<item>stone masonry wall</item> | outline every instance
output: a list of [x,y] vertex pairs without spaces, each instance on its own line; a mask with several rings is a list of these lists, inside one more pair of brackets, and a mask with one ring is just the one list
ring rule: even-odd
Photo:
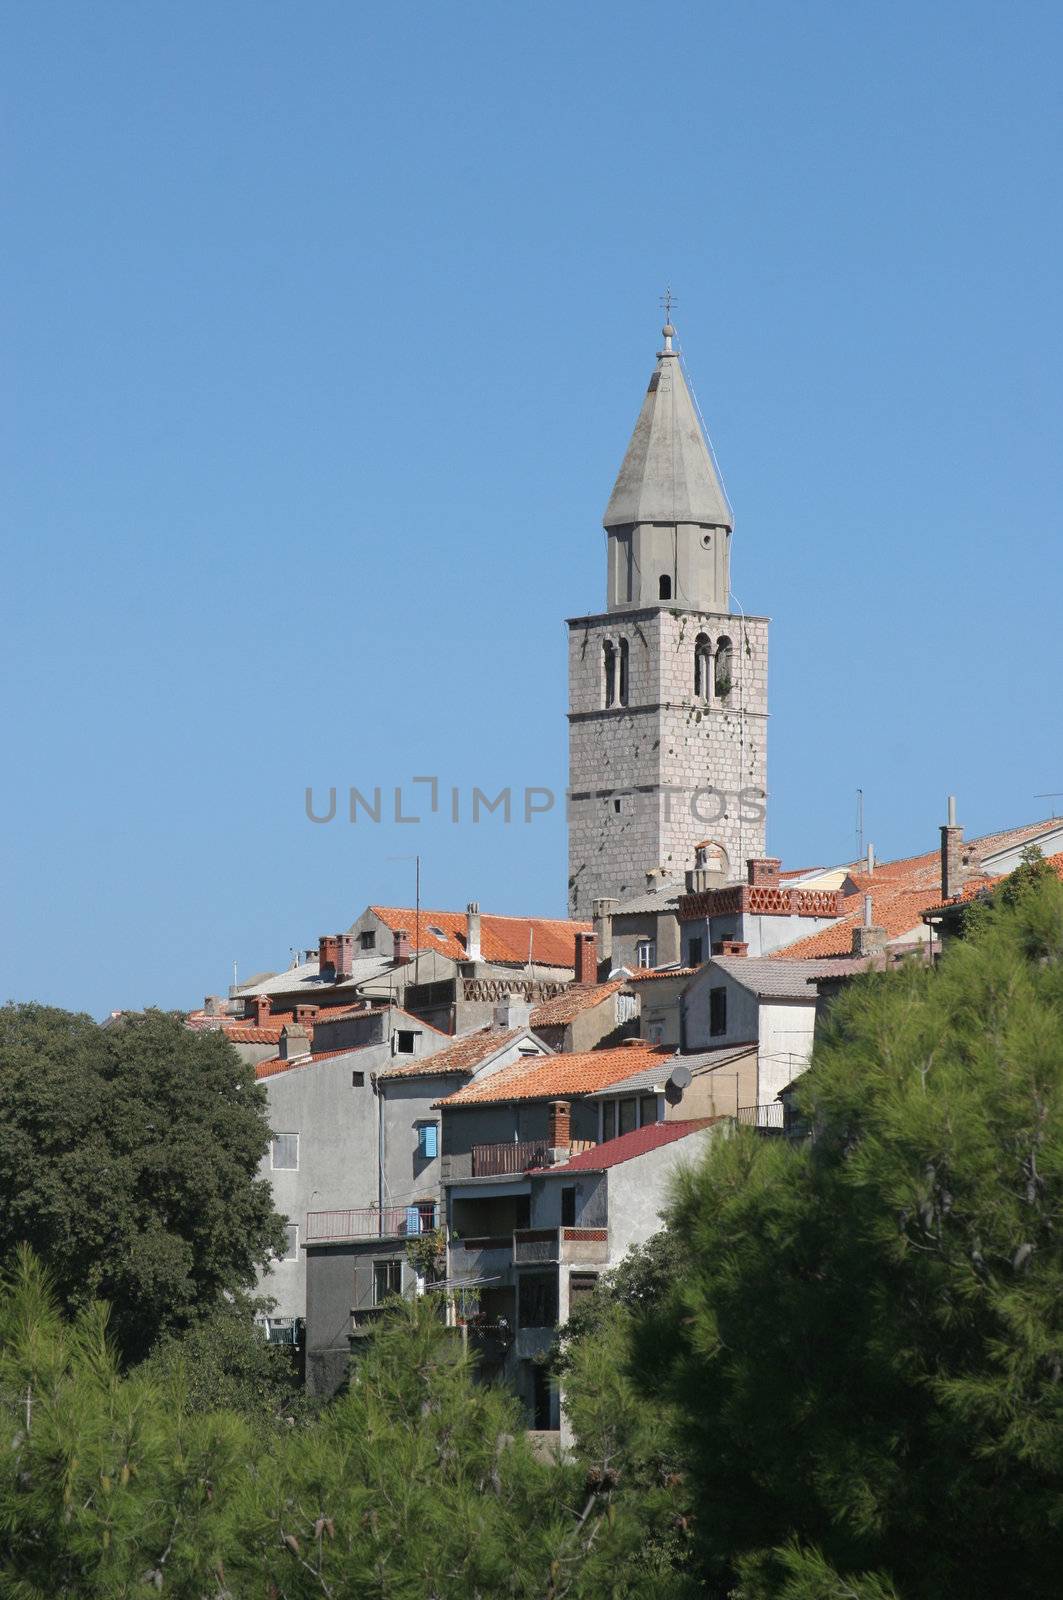
[[[707,838],[718,842],[728,854],[728,876],[739,876],[746,858],[765,853],[764,799],[740,798],[742,790],[766,791],[767,673],[767,619],[659,609],[581,617],[570,621],[569,915],[587,918],[595,897],[626,898],[645,889],[646,871],[660,866],[675,879],[693,864],[694,845]],[[704,632],[714,652],[721,636],[731,639],[731,692],[723,704],[711,692],[707,700],[694,697],[694,640]],[[628,641],[628,705],[604,707],[603,644],[609,639],[618,649],[622,638]],[[711,786],[720,796],[702,792]]]

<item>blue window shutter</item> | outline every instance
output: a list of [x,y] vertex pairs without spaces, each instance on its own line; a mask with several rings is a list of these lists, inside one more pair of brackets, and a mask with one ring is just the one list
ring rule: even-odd
[[435,1124],[424,1126],[421,1131],[422,1135],[422,1152],[425,1157],[432,1158],[437,1156],[438,1136],[438,1128]]
[[407,1235],[418,1235],[421,1231],[421,1215],[419,1209],[415,1206],[406,1208],[406,1231]]

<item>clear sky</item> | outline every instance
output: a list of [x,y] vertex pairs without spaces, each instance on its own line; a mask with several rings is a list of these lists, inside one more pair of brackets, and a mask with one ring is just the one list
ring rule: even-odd
[[565,619],[605,604],[602,513],[659,346],[661,289],[674,284],[681,342],[737,515],[731,578],[742,609],[772,615],[769,846],[790,867],[851,857],[858,786],[880,857],[932,847],[950,789],[972,834],[1050,814],[1063,787],[1059,692],[1063,391],[1060,311],[1063,7],[1053,3],[579,3],[66,3],[7,4],[3,54],[3,835],[0,995],[104,1012],[113,1007],[194,1004],[232,979],[278,965],[373,902],[411,903],[418,850],[426,905],[563,915],[566,873],[564,819],[379,825],[307,822],[304,788],[385,788],[434,773],[446,791],[565,784]]

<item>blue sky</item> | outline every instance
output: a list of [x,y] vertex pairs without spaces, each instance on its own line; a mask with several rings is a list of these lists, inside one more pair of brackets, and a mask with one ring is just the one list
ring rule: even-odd
[[659,293],[674,284],[681,341],[737,514],[731,580],[744,610],[772,615],[769,846],[791,866],[852,855],[857,787],[880,856],[931,847],[951,789],[971,833],[1050,813],[1038,791],[1063,790],[1059,694],[1063,392],[1060,308],[1063,7],[983,4],[429,4],[40,4],[7,7],[3,58],[3,478],[3,995],[82,1008],[192,1004],[240,974],[275,967],[376,900],[410,902],[417,850],[427,905],[563,915],[566,841],[560,812],[532,824],[310,825],[304,787],[393,786],[432,772],[446,786],[565,785],[565,619],[604,603],[602,512],[659,345]]

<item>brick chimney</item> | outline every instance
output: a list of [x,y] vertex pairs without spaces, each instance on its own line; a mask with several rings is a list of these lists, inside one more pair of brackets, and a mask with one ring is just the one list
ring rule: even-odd
[[281,1059],[291,1060],[310,1052],[310,1037],[306,1027],[298,1023],[289,1023],[283,1028],[279,1043],[279,1055]]
[[550,1164],[556,1164],[568,1159],[571,1148],[571,1104],[567,1101],[551,1101],[548,1106],[548,1131],[547,1140]]
[[599,961],[605,966],[606,971],[610,970],[612,962],[612,918],[619,904],[618,899],[608,898],[599,898],[592,901],[592,916],[596,934]]
[[335,956],[335,975],[337,980],[348,979],[353,975],[353,969],[355,942],[354,935],[350,933],[342,933],[335,936],[336,951]]
[[294,1008],[294,1021],[300,1025],[308,1025],[312,1023],[318,1012],[319,1006],[307,1004],[297,1004]]
[[767,886],[774,887],[779,885],[781,862],[780,858],[765,858],[748,858],[747,863],[747,879],[749,886]]
[[965,878],[964,865],[964,829],[956,824],[956,798],[951,794],[948,798],[948,822],[940,828],[941,842],[941,897],[943,901],[953,898],[961,892]]
[[479,903],[471,900],[467,905],[467,924],[465,960],[478,963],[481,959],[481,920]]
[[402,928],[393,931],[393,959],[396,965],[407,964],[410,960],[410,939],[409,930]]
[[245,1016],[257,1027],[262,1027],[268,1023],[271,1009],[271,1000],[268,995],[257,994],[249,997],[246,1003]]
[[730,938],[724,938],[712,945],[712,955],[744,957],[748,954],[748,942]]
[[885,928],[874,925],[872,899],[871,895],[864,895],[863,923],[853,928],[852,945],[852,954],[855,958],[876,954],[885,950],[888,936]]
[[329,979],[334,978],[336,973],[337,940],[335,935],[320,937],[318,954],[319,966],[319,977]]
[[578,983],[592,984],[598,981],[598,958],[595,935],[593,932],[579,932],[576,936],[575,963],[575,978]]

